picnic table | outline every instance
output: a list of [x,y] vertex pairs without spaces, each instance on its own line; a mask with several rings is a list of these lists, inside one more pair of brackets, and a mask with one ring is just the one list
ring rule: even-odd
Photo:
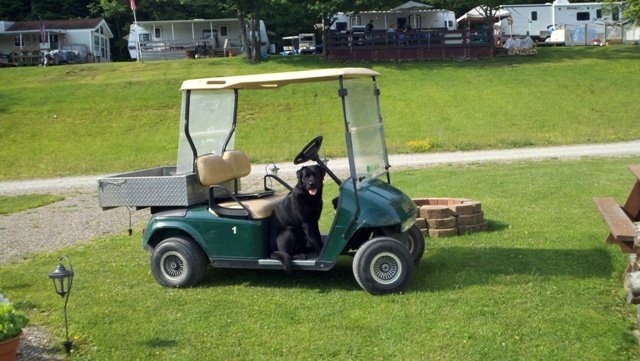
[[637,235],[638,231],[634,222],[640,221],[640,165],[632,165],[628,167],[635,176],[636,181],[627,198],[626,202],[621,207],[612,197],[594,197],[594,201],[603,219],[607,225],[610,232],[606,241],[609,243],[614,243],[618,244],[624,253],[638,253],[640,250],[640,241]]
[[[600,213],[610,232],[606,240],[609,243],[614,243],[619,245],[622,252],[631,254],[630,258],[630,262],[625,272],[625,287],[627,291],[627,302],[640,305],[640,231],[638,222],[640,222],[640,165],[632,165],[628,168],[635,176],[635,182],[623,206],[620,206],[612,197],[594,197],[593,199]],[[640,306],[638,306],[638,323],[640,327]]]

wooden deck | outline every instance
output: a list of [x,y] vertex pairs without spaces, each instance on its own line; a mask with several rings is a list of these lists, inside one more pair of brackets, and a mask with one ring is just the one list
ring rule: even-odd
[[444,29],[421,29],[405,32],[388,32],[384,30],[377,30],[370,33],[354,33],[331,31],[328,41],[329,59],[334,60],[369,61],[416,60],[465,59],[492,57],[494,53],[494,49],[491,32],[483,32],[462,30],[458,31],[448,31]]

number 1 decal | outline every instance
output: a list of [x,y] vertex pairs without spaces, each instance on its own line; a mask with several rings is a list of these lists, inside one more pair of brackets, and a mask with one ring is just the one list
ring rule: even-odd
[[235,227],[232,227],[232,230],[234,235],[237,234],[237,226],[233,226]]

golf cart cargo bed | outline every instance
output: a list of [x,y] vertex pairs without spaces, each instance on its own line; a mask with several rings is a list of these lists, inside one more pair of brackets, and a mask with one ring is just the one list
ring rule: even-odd
[[207,188],[200,184],[195,173],[176,175],[176,167],[159,167],[116,175],[99,179],[98,183],[99,203],[103,209],[124,206],[135,207],[188,206],[207,201]]

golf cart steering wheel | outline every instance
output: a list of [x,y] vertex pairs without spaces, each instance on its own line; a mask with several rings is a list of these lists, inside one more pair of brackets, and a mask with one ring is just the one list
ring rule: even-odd
[[321,146],[323,138],[322,136],[317,136],[303,148],[301,152],[296,156],[294,160],[294,164],[300,164],[310,160],[314,160],[318,159],[318,152]]

